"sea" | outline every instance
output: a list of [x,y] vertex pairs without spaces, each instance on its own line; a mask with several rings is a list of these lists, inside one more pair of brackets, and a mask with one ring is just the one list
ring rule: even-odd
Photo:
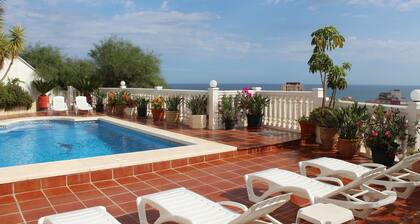
[[[399,89],[406,100],[409,101],[411,91],[415,89],[420,89],[420,85],[356,85],[349,85],[346,89],[338,92],[337,97],[339,98],[351,96],[355,101],[364,102],[377,99],[379,92],[388,92],[395,89]],[[262,87],[263,90],[281,90],[281,84],[266,84],[244,83],[240,84],[224,83],[219,83],[218,86],[221,90],[240,90],[244,87]],[[169,87],[173,89],[205,90],[208,89],[209,85],[208,83],[204,83],[188,84],[176,83],[178,84],[169,84]],[[314,84],[304,84],[304,89],[309,91],[315,88],[321,87],[320,85]]]

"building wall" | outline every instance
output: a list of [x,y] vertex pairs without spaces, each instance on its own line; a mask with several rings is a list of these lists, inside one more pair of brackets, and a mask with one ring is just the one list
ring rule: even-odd
[[[15,59],[10,71],[4,81],[5,83],[9,79],[19,78],[22,82],[20,85],[21,85],[23,89],[29,92],[31,96],[32,96],[35,100],[38,95],[37,91],[36,90],[32,88],[31,83],[36,77],[35,69],[25,61],[19,57],[19,58]],[[9,65],[10,61],[10,60],[6,59],[4,63],[3,69],[0,70],[0,79],[4,75]]]

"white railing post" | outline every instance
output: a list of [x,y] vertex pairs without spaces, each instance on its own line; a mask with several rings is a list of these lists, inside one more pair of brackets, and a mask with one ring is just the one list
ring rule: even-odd
[[314,88],[312,89],[313,95],[313,102],[314,108],[312,109],[316,109],[317,107],[321,107],[322,105],[323,92],[323,88]]
[[213,81],[210,81],[210,86],[208,89],[208,119],[209,117],[208,125],[208,129],[213,130],[218,129],[218,112],[219,92],[219,88],[217,88],[217,83],[215,80],[211,80]]
[[416,139],[416,143],[415,147],[416,149],[420,148],[420,136],[417,132],[417,126],[413,124],[416,124],[420,117],[420,102],[410,102],[408,103],[407,112],[407,118],[410,126],[409,127],[409,134],[413,135]]

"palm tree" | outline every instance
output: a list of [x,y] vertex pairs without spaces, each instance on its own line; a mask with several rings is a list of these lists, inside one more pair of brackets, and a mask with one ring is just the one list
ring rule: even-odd
[[[15,59],[23,52],[24,48],[24,30],[22,26],[16,25],[10,29],[10,36],[11,37],[7,38],[3,35],[3,37],[0,37],[0,42],[1,50],[5,50],[2,56],[5,56],[3,59],[3,62],[5,57],[10,59],[10,62],[8,67],[5,73],[1,79],[0,80],[1,83],[7,76],[13,64]],[[2,67],[1,65],[0,70]]]
[[323,89],[323,93],[322,108],[326,107],[325,106],[326,99],[327,79],[330,70],[333,65],[333,61],[332,60],[326,53],[322,52],[318,52],[313,54],[312,55],[308,62],[309,67],[309,71],[312,73],[319,73],[320,75],[322,85]]
[[350,71],[351,67],[351,63],[346,62],[341,65],[343,66],[334,65],[330,70],[328,73],[327,84],[328,82],[327,86],[333,90],[329,104],[330,109],[335,107],[337,90],[342,90],[346,88],[347,88],[347,82],[346,78],[347,74],[347,71]]

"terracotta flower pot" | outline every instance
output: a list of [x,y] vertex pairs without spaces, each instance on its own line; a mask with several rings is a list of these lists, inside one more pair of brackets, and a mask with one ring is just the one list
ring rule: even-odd
[[162,121],[164,118],[165,113],[164,109],[152,109],[153,121]]
[[339,157],[344,158],[350,158],[354,157],[359,150],[361,146],[361,139],[346,139],[338,138],[337,146]]
[[38,104],[37,106],[38,110],[47,110],[49,106],[49,97],[45,95],[40,95],[37,100]]
[[336,149],[336,147],[338,139],[338,135],[337,130],[333,128],[319,127],[320,129],[321,148],[321,149],[326,150],[332,150]]
[[115,105],[114,108],[114,114],[118,116],[120,116],[124,115],[124,113],[125,105]]
[[179,112],[177,111],[166,111],[166,119],[167,123],[174,124],[178,123],[179,119]]
[[301,137],[302,143],[307,144],[314,143],[315,141],[316,130],[316,126],[313,124],[305,122],[299,122],[300,126],[301,133]]

